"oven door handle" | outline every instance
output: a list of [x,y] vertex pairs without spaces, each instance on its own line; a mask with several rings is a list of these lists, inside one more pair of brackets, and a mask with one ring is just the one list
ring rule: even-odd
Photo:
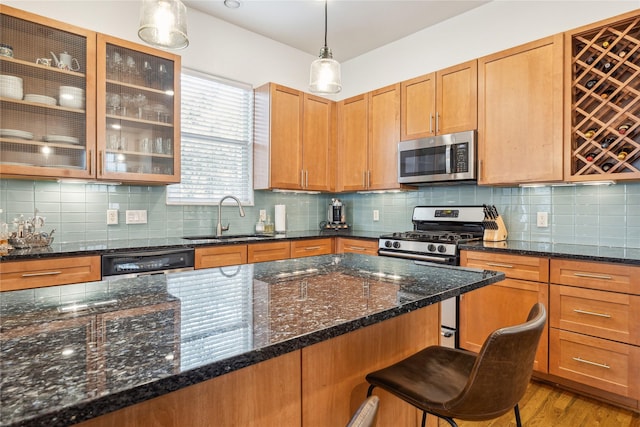
[[416,260],[423,261],[431,261],[441,263],[446,263],[448,258],[439,257],[435,257],[426,255],[407,253],[399,253],[380,249],[378,252],[378,255],[393,257],[399,258]]

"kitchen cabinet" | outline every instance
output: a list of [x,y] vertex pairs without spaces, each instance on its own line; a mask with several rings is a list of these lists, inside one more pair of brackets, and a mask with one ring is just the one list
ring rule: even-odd
[[411,188],[398,183],[397,162],[397,146],[400,134],[400,84],[398,83],[341,101],[338,105],[338,168],[337,187],[338,191],[377,190]]
[[370,240],[350,238],[337,237],[335,242],[336,248],[335,253],[339,254],[346,253],[359,253],[369,255],[377,256],[378,246],[378,240]]
[[479,184],[490,185],[509,185],[527,183],[563,181],[563,35],[558,34],[478,59],[478,134]]
[[[460,323],[459,327],[460,347],[472,351],[478,352],[491,332],[499,328],[521,323],[525,320],[530,308],[539,301],[549,308],[548,294],[549,262],[547,258],[476,251],[461,251],[461,266],[505,272],[506,277],[504,281],[475,290],[461,296],[459,310]],[[540,340],[534,363],[534,372],[548,373],[548,321]]]
[[331,191],[334,186],[335,156],[333,152],[335,143],[335,110],[333,101],[279,85],[270,83],[255,89],[254,189],[280,189],[322,191]]
[[79,178],[155,184],[180,182],[179,119],[180,97],[179,79],[180,56],[128,42],[8,7],[3,5],[2,13],[3,43],[13,46],[14,57],[0,57],[0,109],[0,150],[3,177],[42,178]]
[[472,60],[464,63],[405,81],[401,83],[401,141],[430,137],[439,134],[445,134],[477,129],[478,95],[477,60]]
[[[637,380],[640,376],[640,306],[639,267],[594,262],[551,259],[550,270],[551,275],[549,367],[549,373],[593,388],[597,390],[634,400],[636,408],[640,395],[640,384]],[[627,401],[626,405],[635,406]]]
[[333,254],[333,238],[321,238],[319,239],[315,239],[295,240],[291,241],[291,258],[296,258],[320,255]]
[[97,34],[97,139],[98,143],[97,174],[98,179],[118,180],[130,182],[163,183],[176,183],[180,181],[180,81],[181,61],[179,56],[104,35]]
[[244,264],[248,262],[248,255],[247,245],[228,245],[225,246],[199,247],[195,249],[195,257],[194,264],[196,269],[210,268]]
[[269,242],[255,243],[248,245],[248,263],[271,261],[277,260],[288,259],[291,257],[291,246],[289,241],[283,241],[281,242]]
[[101,256],[81,256],[79,257],[70,257],[16,261],[6,261],[0,262],[0,291],[8,291],[44,287],[59,285],[88,282],[101,280]]
[[640,108],[637,101],[640,90],[638,75],[640,68],[640,15],[636,11],[570,31],[565,33],[567,72],[565,82],[565,116],[566,178],[571,181],[587,181],[609,179],[624,180],[640,178]]

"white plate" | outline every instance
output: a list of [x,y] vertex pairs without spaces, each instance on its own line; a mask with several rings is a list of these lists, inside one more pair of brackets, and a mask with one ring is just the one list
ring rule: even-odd
[[80,142],[78,138],[74,137],[58,135],[47,135],[43,137],[43,141],[50,142],[68,143],[73,144],[79,144]]
[[41,95],[33,94],[27,94],[25,95],[24,96],[24,100],[30,102],[41,103],[49,105],[56,105],[56,98]]
[[0,136],[16,138],[29,140],[33,139],[33,134],[29,132],[19,130],[9,129],[0,129]]

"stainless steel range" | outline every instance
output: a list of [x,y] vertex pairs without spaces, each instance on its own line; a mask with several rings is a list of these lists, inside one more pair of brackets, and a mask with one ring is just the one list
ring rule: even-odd
[[[415,260],[419,263],[423,262],[440,263],[450,265],[459,265],[459,244],[483,239],[485,235],[485,228],[491,226],[494,217],[498,217],[495,207],[483,206],[416,206],[412,213],[413,230],[380,236],[379,243],[378,255],[395,257]],[[457,297],[441,302],[442,345],[453,347],[458,347],[457,331],[458,317],[458,304]]]

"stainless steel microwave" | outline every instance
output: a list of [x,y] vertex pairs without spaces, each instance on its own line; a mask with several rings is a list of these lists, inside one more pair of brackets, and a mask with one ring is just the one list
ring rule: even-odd
[[473,182],[477,180],[476,154],[477,153],[475,131],[462,132],[400,142],[398,146],[398,182],[404,184],[423,185],[440,182]]

